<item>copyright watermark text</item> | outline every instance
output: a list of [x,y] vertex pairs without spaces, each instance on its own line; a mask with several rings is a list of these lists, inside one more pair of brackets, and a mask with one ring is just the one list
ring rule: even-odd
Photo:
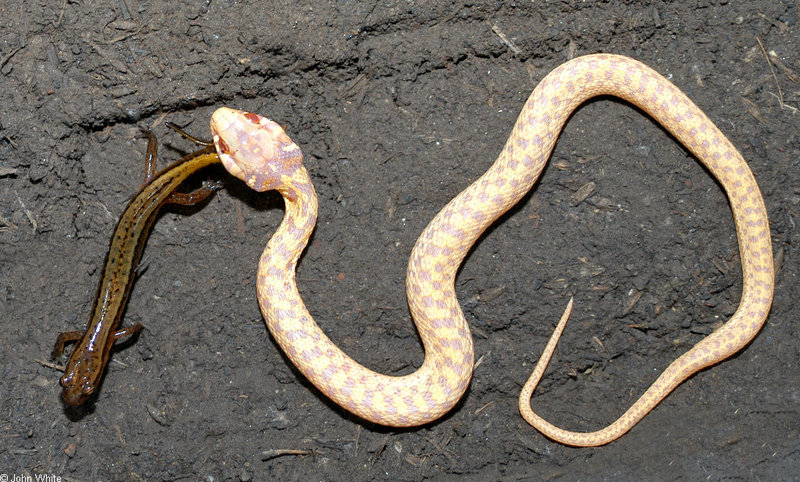
[[62,482],[62,476],[51,474],[36,474],[32,475],[26,474],[0,473],[0,482]]

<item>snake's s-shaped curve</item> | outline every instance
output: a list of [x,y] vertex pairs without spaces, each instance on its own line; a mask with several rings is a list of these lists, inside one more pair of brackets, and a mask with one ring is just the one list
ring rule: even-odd
[[756,181],[741,155],[708,118],[683,93],[655,71],[637,61],[622,56],[599,54],[574,59],[558,67],[541,81],[527,101],[501,153],[489,170],[446,205],[424,230],[412,251],[407,273],[408,303],[426,352],[423,365],[414,373],[397,377],[383,375],[363,367],[334,345],[313,320],[299,295],[295,280],[296,263],[316,223],[317,199],[299,149],[276,123],[257,115],[224,108],[217,110],[210,121],[214,142],[225,168],[257,191],[276,189],[285,197],[286,218],[266,246],[259,263],[257,285],[259,303],[271,333],[294,364],[316,387],[346,410],[375,423],[398,427],[424,424],[445,414],[462,396],[470,380],[474,359],[471,335],[454,292],[454,277],[466,254],[483,231],[527,193],[538,178],[569,115],[587,99],[600,95],[617,96],[644,110],[696,156],[720,182],[728,196],[737,230],[743,276],[742,301],[732,318],[672,363],[632,407],[610,426],[593,433],[568,432],[553,426],[530,411],[530,396],[546,366],[571,309],[571,301],[520,397],[520,410],[527,421],[550,438],[569,445],[588,446],[607,444],[627,431],[675,387],[698,370],[724,360],[747,344],[762,327],[771,305],[773,290],[773,266],[767,214]]

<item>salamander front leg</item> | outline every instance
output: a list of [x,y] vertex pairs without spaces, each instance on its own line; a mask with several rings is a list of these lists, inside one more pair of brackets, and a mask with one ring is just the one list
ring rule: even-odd
[[212,182],[208,181],[204,181],[204,185],[196,190],[186,193],[173,192],[164,202],[168,204],[188,205],[193,205],[203,201],[216,191],[220,190],[223,186],[222,181],[216,181]]
[[[58,336],[51,354],[51,359],[58,359],[62,354],[67,344],[76,343],[84,336],[85,332],[83,331],[71,331],[67,332],[63,332]],[[115,341],[139,333],[144,327],[141,323],[136,323],[128,327],[117,330],[113,336]]]
[[145,162],[146,165],[145,176],[142,186],[143,187],[150,183],[154,178],[157,171],[157,158],[158,142],[154,133],[148,129],[145,132],[148,137],[148,142],[146,151]]
[[[164,202],[167,204],[175,204],[187,206],[193,205],[203,201],[216,191],[224,187],[221,181],[210,182],[206,181],[202,187],[188,193],[173,192]],[[148,142],[145,160],[146,167],[143,187],[151,182],[157,173],[157,160],[158,142],[156,137],[148,128],[145,132],[148,137]],[[213,145],[212,141],[206,141],[192,136],[184,131],[174,124],[168,122],[167,126],[174,130],[184,137],[199,145],[206,146]]]
[[[131,343],[134,341],[132,337],[138,335],[138,333],[142,331],[144,327],[141,323],[135,323],[135,324],[116,330],[112,335],[113,340],[112,343],[115,344],[124,339],[124,346],[128,346],[130,341]],[[116,345],[113,349],[117,349]]]
[[51,359],[54,360],[60,357],[62,354],[66,345],[67,344],[74,343],[81,339],[84,334],[84,331],[70,331],[68,332],[63,332],[58,336],[53,349],[51,353]]
[[214,145],[213,141],[201,139],[191,135],[186,132],[175,124],[171,122],[166,122],[167,127],[171,128],[180,135],[198,145],[206,147]]
[[114,332],[114,340],[117,341],[121,338],[131,336],[140,332],[144,327],[141,323],[136,323],[130,326],[120,329]]

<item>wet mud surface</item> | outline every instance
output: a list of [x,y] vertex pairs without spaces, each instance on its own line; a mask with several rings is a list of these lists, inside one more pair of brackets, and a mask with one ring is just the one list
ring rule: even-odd
[[[800,464],[800,398],[797,261],[800,35],[796,2],[634,2],[179,2],[126,0],[102,2],[0,2],[0,317],[3,345],[0,386],[0,470],[11,475],[55,474],[67,480],[403,480],[463,478],[490,480],[785,479],[796,477]],[[405,303],[405,267],[416,237],[442,206],[492,164],[528,95],[544,75],[573,56],[608,51],[641,59],[683,89],[739,148],[759,181],[769,213],[777,273],[774,305],[765,327],[745,351],[689,379],[620,440],[599,448],[570,448],[551,441],[527,425],[517,411],[517,395],[571,295],[577,307],[532,403],[537,412],[560,427],[593,431],[615,420],[670,362],[726,320],[737,308],[742,284],[737,241],[727,200],[720,187],[690,154],[640,111],[614,99],[592,100],[572,115],[536,188],[481,238],[461,269],[455,288],[472,329],[478,365],[465,397],[447,416],[422,428],[399,430],[364,423],[326,400],[293,368],[270,337],[254,299],[257,255],[283,216],[283,201],[275,193],[258,195],[217,167],[207,169],[190,180],[222,179],[226,187],[198,208],[166,208],[155,222],[123,322],[147,327],[136,339],[115,351],[95,404],[79,413],[65,411],[49,354],[57,333],[85,327],[111,230],[144,176],[145,125],[159,135],[162,167],[194,148],[164,126],[170,120],[199,136],[208,136],[208,118],[216,107],[228,106],[257,112],[277,120],[306,153],[306,163],[320,198],[319,224],[297,272],[300,291],[312,315],[334,341],[358,361],[383,374],[409,374],[425,357]]]

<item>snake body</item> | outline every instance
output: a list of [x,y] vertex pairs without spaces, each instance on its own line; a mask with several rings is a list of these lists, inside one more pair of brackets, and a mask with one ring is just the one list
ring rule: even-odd
[[644,64],[624,56],[598,54],[577,58],[558,67],[542,80],[525,104],[502,151],[492,166],[441,210],[421,234],[410,256],[406,284],[408,304],[426,351],[423,365],[414,372],[403,376],[385,376],[361,366],[332,343],[313,320],[298,293],[295,278],[296,262],[306,245],[317,219],[317,198],[310,179],[302,164],[302,153],[278,124],[261,116],[225,108],[218,109],[211,118],[212,137],[224,167],[258,191],[277,189],[285,199],[286,213],[282,223],[268,243],[259,261],[257,287],[259,304],[270,331],[292,362],[318,389],[348,411],[378,424],[400,427],[420,425],[440,417],[458,402],[470,382],[474,358],[472,339],[454,290],[455,275],[466,254],[486,228],[523,197],[537,180],[569,115],[583,102],[598,95],[617,96],[644,110],[688,149],[709,169],[727,193],[734,216],[743,269],[742,301],[736,312],[727,322],[672,363],[632,407],[611,426],[593,433],[568,432],[540,419],[530,408],[530,395],[546,367],[572,307],[571,300],[530,379],[520,395],[520,410],[527,421],[547,436],[565,444],[584,446],[607,444],[627,431],[676,386],[699,370],[723,360],[746,345],[758,333],[770,309],[773,291],[773,269],[767,213],[754,177],[740,154],[704,113],[675,86]]

